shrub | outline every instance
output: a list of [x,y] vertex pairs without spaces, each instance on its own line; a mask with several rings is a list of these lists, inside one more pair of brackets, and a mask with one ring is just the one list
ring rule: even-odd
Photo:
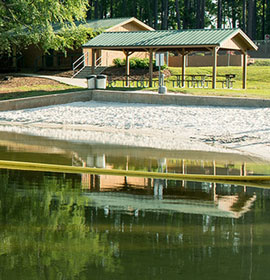
[[[132,57],[129,62],[130,62],[130,68],[135,69],[135,68],[144,69],[148,69],[149,67],[149,58],[144,58]],[[126,59],[123,59],[117,58],[113,60],[114,65],[118,67],[125,66],[126,62]],[[155,66],[155,60],[153,60],[153,68],[156,70],[158,70],[158,68],[159,67]],[[163,70],[167,68],[167,65],[165,65],[160,68]]]
[[118,67],[121,67],[122,66],[122,62],[120,58],[116,58],[113,60],[113,64]]
[[266,60],[260,59],[262,60],[254,60],[256,61],[252,64],[249,65],[256,66],[270,66],[270,59],[264,59]]

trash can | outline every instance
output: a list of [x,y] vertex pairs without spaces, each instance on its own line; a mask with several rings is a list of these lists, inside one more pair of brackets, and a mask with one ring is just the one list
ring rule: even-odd
[[87,85],[88,89],[95,89],[96,87],[96,75],[89,75],[91,76],[87,76]]
[[106,89],[107,77],[106,75],[98,75],[96,79],[96,88],[99,89]]

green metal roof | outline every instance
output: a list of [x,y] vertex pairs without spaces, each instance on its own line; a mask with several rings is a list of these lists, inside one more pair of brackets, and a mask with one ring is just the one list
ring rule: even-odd
[[146,31],[124,32],[105,32],[99,35],[83,45],[83,47],[102,48],[110,48],[125,47],[129,48],[149,47],[188,46],[219,46],[225,41],[230,38],[239,33],[247,40],[249,40],[252,45],[252,41],[239,29],[194,29],[190,30],[178,30]]
[[87,28],[91,28],[95,30],[102,29],[107,29],[127,21],[131,19],[132,18],[129,17],[125,18],[114,18],[104,19],[88,20],[85,22],[78,22],[74,23],[78,26],[78,25],[82,25]]
[[[86,28],[90,28],[94,30],[94,31],[99,30],[104,30],[108,29],[112,27],[128,21],[132,19],[132,17],[128,17],[126,18],[119,18],[99,19],[93,20],[79,21],[75,21],[74,23],[78,28],[78,26],[82,26]],[[63,26],[63,24],[57,23],[58,24],[53,24],[53,28],[56,33],[60,31]],[[69,27],[73,26],[70,24],[68,24]]]

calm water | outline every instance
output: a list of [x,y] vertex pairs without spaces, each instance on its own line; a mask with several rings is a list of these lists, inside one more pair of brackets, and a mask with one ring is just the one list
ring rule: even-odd
[[[177,181],[156,180],[152,179],[37,172],[0,169],[0,279],[172,279],[269,279],[270,265],[270,189],[236,185]],[[217,174],[270,174],[268,164],[251,158],[199,153],[172,152],[115,147],[109,147],[104,145],[61,142],[34,137],[28,137],[12,134],[1,135],[0,154],[2,159],[93,166],[98,167],[192,173]]]

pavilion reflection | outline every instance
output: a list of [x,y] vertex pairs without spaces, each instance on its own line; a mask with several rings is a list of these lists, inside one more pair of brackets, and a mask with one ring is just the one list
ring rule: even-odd
[[[63,164],[68,165],[115,169],[139,170],[188,174],[248,175],[255,172],[248,164],[255,160],[243,156],[235,157],[231,154],[219,156],[221,155],[200,152],[170,151],[129,147],[118,147],[101,144],[88,144],[74,143],[12,133],[5,133],[0,141],[1,159],[6,159]],[[81,184],[83,192],[93,200],[95,204],[109,211],[118,207],[128,209],[137,214],[146,210],[175,211],[190,213],[239,218],[250,209],[256,196],[253,192],[249,192],[245,186],[239,186],[236,191],[225,193],[222,184],[179,181],[174,181],[118,176],[81,174]]]

